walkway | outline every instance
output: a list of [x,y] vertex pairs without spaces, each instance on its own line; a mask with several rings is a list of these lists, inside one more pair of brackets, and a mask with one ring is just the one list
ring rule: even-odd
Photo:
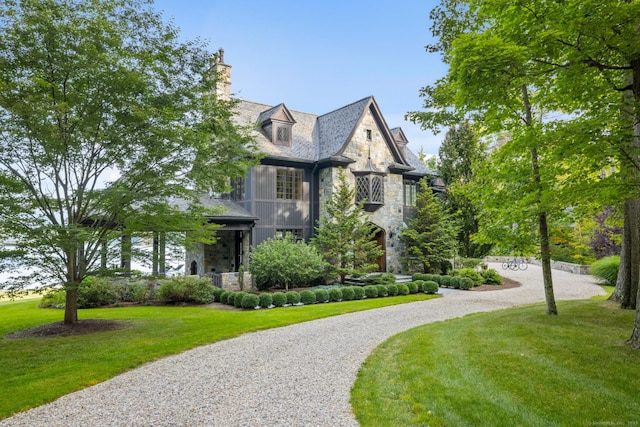
[[[464,291],[447,293],[443,298],[360,312],[244,335],[237,338],[201,347],[145,365],[97,385],[63,397],[56,401],[4,420],[0,426],[224,426],[358,426],[349,406],[350,391],[360,365],[379,344],[397,333],[427,323],[524,304],[544,301],[541,268],[532,265],[526,272],[503,272],[499,264],[491,264],[501,273],[522,283],[521,287],[496,291],[478,292]],[[581,276],[555,270],[553,274],[556,299],[581,299],[605,293],[590,276]]]

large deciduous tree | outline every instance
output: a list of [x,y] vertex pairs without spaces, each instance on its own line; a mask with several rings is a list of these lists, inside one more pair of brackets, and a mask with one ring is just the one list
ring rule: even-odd
[[215,76],[209,70],[209,55],[200,42],[180,42],[176,28],[163,22],[146,0],[4,0],[0,5],[0,226],[3,237],[14,237],[23,254],[23,264],[39,267],[36,277],[7,286],[12,292],[27,284],[63,283],[66,293],[65,323],[77,323],[76,292],[86,276],[98,272],[106,243],[141,232],[191,231],[188,235],[199,241],[212,241],[215,227],[209,227],[198,199],[201,195],[224,188],[227,178],[244,174],[253,145],[248,133],[231,125],[232,103],[214,97]]
[[324,206],[325,212],[321,217],[316,228],[316,235],[312,241],[329,265],[330,275],[338,277],[341,283],[344,283],[347,276],[360,276],[377,270],[376,259],[385,253],[376,241],[377,227],[370,222],[363,208],[364,200],[356,205],[355,200],[356,192],[354,188],[350,187],[343,169],[339,169],[337,183],[333,189],[333,193]]
[[458,234],[458,250],[460,255],[464,257],[480,258],[486,255],[491,248],[491,244],[477,244],[471,238],[478,230],[477,208],[469,198],[460,191],[460,186],[470,183],[473,176],[473,167],[485,160],[486,156],[486,144],[478,137],[469,123],[463,123],[456,126],[452,126],[447,132],[438,153],[439,159],[439,165],[438,174],[443,180],[448,190],[445,196],[445,203],[450,212],[460,218],[460,230]]

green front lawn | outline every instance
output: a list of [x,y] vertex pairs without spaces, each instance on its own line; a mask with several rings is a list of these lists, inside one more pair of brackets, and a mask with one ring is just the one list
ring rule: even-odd
[[362,426],[552,426],[637,425],[640,421],[640,351],[631,350],[624,343],[631,333],[635,311],[619,309],[617,305],[607,301],[594,299],[581,301],[558,302],[560,316],[547,316],[542,304],[467,316],[463,318],[421,326],[396,336],[384,343],[369,357],[359,373],[351,398],[355,414]]
[[[414,294],[408,296],[379,298],[317,305],[245,311],[233,311],[196,307],[157,307],[149,306],[79,310],[79,319],[95,318],[114,319],[130,322],[130,328],[88,335],[54,338],[0,339],[0,418],[49,402],[63,395],[102,381],[147,362],[201,345],[237,336],[248,332],[282,326],[320,318],[437,297],[432,295]],[[37,308],[38,299],[11,302],[0,302],[0,338],[9,333],[63,320],[63,311]]]

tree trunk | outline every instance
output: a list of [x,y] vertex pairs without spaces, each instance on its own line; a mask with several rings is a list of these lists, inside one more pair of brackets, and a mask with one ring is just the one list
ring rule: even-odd
[[[609,299],[610,301],[623,302],[625,292],[628,292],[628,286],[630,282],[627,277],[630,277],[629,264],[626,262],[629,257],[627,251],[631,246],[629,230],[630,224],[624,224],[623,226],[619,268],[615,288]],[[627,212],[626,202],[623,206],[623,212]],[[625,217],[626,222],[626,214]]]
[[[632,82],[633,109],[633,130],[634,136],[632,145],[636,150],[640,145],[640,108],[639,104],[640,100],[640,57],[631,61],[632,68],[632,72],[631,76]],[[640,304],[636,304],[636,312],[632,334],[627,343],[632,347],[637,349],[640,348]],[[636,220],[634,229],[637,237],[640,232],[638,230],[638,212],[637,208],[639,204],[636,198],[636,203],[635,218]],[[634,276],[636,287],[638,287],[638,261],[634,260],[630,265],[636,267],[635,276]],[[640,243],[636,240],[634,250],[630,253],[638,255]],[[637,162],[640,157],[634,150],[631,157]],[[638,163],[636,163],[634,178],[636,178],[636,184],[638,181]],[[640,286],[635,294],[636,303],[639,298],[638,293],[640,291]]]
[[639,204],[638,199],[628,199],[624,205],[624,232],[623,239],[627,239],[625,251],[625,262],[622,289],[621,307],[624,309],[636,309],[636,305],[638,288],[638,284],[640,277],[640,249],[639,210],[638,212]]
[[71,286],[67,285],[65,301],[64,324],[69,325],[74,324],[78,322],[77,307],[77,296],[78,290],[77,283]]

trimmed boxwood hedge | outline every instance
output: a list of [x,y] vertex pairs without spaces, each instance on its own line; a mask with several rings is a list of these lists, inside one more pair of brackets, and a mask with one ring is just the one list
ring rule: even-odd
[[352,288],[354,291],[354,299],[357,300],[363,299],[363,298],[365,295],[365,291],[362,287],[358,286],[353,286]]
[[342,299],[345,301],[350,301],[354,299],[355,295],[355,294],[354,290],[350,287],[346,287],[342,288]]
[[327,290],[325,289],[314,289],[315,296],[318,303],[324,303],[329,301],[329,294]]
[[382,284],[380,285],[376,285],[378,297],[383,297],[388,296],[388,290],[386,285]]
[[246,292],[240,291],[241,292],[236,292],[234,298],[234,303],[233,305],[237,308],[241,308],[242,306],[242,300],[247,294]]
[[437,293],[439,289],[438,285],[436,282],[432,281],[425,281],[423,284],[423,292],[430,294]]
[[273,301],[272,294],[267,292],[266,292],[259,294],[259,306],[266,308],[270,307],[272,305]]
[[247,309],[255,309],[259,304],[259,296],[255,294],[249,293],[247,293],[242,297],[241,302],[241,307]]
[[300,295],[298,292],[294,291],[289,291],[285,293],[286,299],[287,304],[292,304],[290,305],[298,304],[300,301]]
[[282,292],[274,292],[272,295],[272,304],[276,307],[280,307],[284,306],[287,302],[287,298],[285,294]]
[[397,285],[398,291],[398,295],[409,295],[410,292],[408,286],[405,284],[399,284]]
[[374,298],[378,297],[378,291],[376,286],[374,285],[365,285],[364,288],[365,296],[368,298]]
[[308,305],[313,304],[316,302],[316,293],[310,290],[304,290],[300,292],[300,300],[304,305]]
[[329,301],[334,302],[341,301],[343,298],[342,294],[342,290],[339,288],[334,287],[334,288],[329,289]]
[[468,277],[461,277],[460,280],[460,289],[468,290],[474,287],[474,280]]
[[414,282],[409,282],[405,284],[409,289],[410,294],[414,294],[418,292],[418,285]]
[[396,284],[389,284],[391,285],[387,285],[387,292],[389,296],[394,296],[398,295],[398,288]]

